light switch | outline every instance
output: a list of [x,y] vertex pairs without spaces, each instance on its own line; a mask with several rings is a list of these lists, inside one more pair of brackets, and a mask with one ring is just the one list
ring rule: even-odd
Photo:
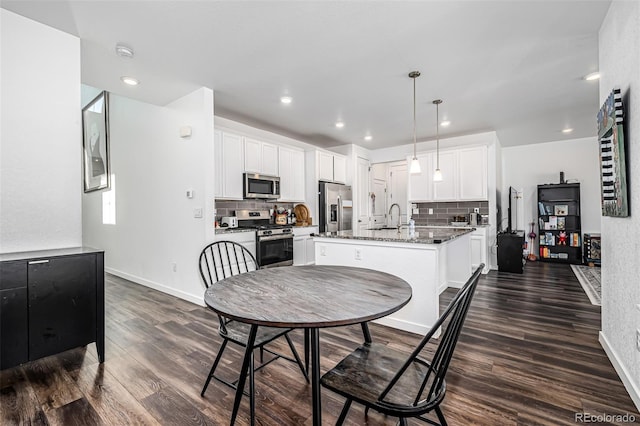
[[181,127],[180,128],[180,137],[183,138],[187,138],[191,137],[192,133],[192,129],[191,126],[183,126]]
[[202,218],[203,216],[203,209],[201,208],[196,208],[193,210],[194,218]]
[[192,189],[188,189],[186,192],[186,194],[187,198],[192,199],[194,196],[194,191]]

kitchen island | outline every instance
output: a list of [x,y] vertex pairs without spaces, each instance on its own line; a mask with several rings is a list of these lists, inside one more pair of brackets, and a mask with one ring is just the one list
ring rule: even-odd
[[470,247],[470,238],[473,228],[416,227],[415,232],[409,232],[408,228],[404,227],[399,230],[395,229],[342,231],[318,234],[314,237],[316,265],[336,265],[362,267],[393,274],[405,280],[412,286],[413,298],[404,308],[392,315],[376,321],[381,324],[420,334],[426,333],[437,320],[439,313],[439,294],[448,287],[461,287],[472,274]]

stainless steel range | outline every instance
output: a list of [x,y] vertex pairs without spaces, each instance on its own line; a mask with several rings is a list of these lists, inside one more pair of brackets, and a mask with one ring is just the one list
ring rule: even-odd
[[292,265],[293,263],[293,231],[291,225],[272,225],[268,210],[236,210],[235,214],[238,220],[238,227],[256,229],[256,260],[261,268]]

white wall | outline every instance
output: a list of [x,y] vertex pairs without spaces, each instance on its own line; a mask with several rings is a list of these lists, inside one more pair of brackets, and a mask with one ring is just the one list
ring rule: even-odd
[[[105,262],[106,270],[139,283],[202,305],[204,288],[198,272],[198,255],[206,243],[213,241],[213,129],[213,91],[202,88],[164,107],[147,104],[112,94],[110,98],[110,146],[111,170],[115,179],[116,225],[102,224],[103,190],[85,194],[83,199],[84,244],[106,250]],[[180,126],[192,126],[192,137],[184,139],[179,137]],[[203,208],[204,218],[194,218],[195,208]],[[186,197],[186,189],[193,189],[195,196],[191,200]]]
[[640,286],[637,279],[640,274],[638,258],[640,247],[640,159],[639,143],[640,133],[640,2],[613,1],[600,29],[599,42],[599,67],[601,74],[599,97],[601,105],[614,87],[619,87],[623,96],[626,117],[625,136],[627,144],[627,164],[629,171],[627,179],[630,190],[630,216],[626,218],[602,217],[602,329],[600,340],[637,407],[640,408],[640,353],[636,348],[636,329],[640,328]]
[[540,235],[537,226],[537,184],[559,183],[559,171],[564,171],[565,180],[569,182],[580,182],[581,192],[581,223],[583,232],[600,232],[601,211],[600,204],[600,175],[597,138],[593,137],[511,147],[502,148],[503,167],[502,210],[503,221],[507,219],[508,195],[509,185],[523,192],[522,203],[518,205],[518,228],[530,232],[530,222],[536,222],[536,234]]
[[82,176],[81,158],[82,153],[80,91],[80,42],[78,38],[0,8],[1,46],[1,76],[0,189],[0,252],[24,251],[77,246],[82,245],[81,210]]

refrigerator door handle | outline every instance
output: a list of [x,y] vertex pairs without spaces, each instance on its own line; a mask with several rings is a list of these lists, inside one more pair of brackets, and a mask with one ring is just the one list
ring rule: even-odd
[[340,196],[339,195],[337,199],[338,205],[338,218],[337,216],[338,222],[338,231],[342,231],[343,229],[343,222],[342,224],[343,216],[343,205],[342,200]]

